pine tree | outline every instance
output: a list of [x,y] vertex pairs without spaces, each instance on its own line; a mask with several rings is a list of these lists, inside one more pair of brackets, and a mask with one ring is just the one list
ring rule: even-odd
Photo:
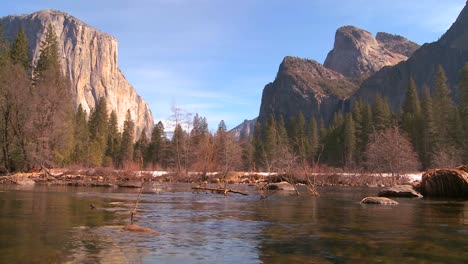
[[108,132],[109,124],[107,112],[107,103],[105,98],[101,97],[98,102],[95,108],[91,112],[89,120],[90,146],[90,152],[89,161],[92,165],[99,166],[104,162],[104,158],[106,153],[108,140]]
[[119,160],[122,167],[124,165],[128,162],[132,160],[134,151],[135,129],[135,125],[132,119],[130,111],[128,109],[124,123],[120,148],[120,156]]
[[[459,108],[459,113],[463,130],[468,132],[468,62],[464,67],[462,71],[462,75],[461,80],[459,84],[459,93],[460,97]],[[462,142],[463,149],[462,152],[463,161],[466,165],[468,162],[468,137],[464,136]]]
[[434,118],[436,132],[435,136],[436,148],[437,152],[443,152],[452,147],[450,127],[452,127],[451,123],[454,117],[453,115],[455,110],[450,91],[447,84],[447,80],[444,69],[439,64],[437,71],[434,83],[434,96],[433,100]]
[[319,140],[317,124],[315,117],[312,117],[310,124],[309,133],[309,160],[311,164],[314,164],[318,149],[319,149]]
[[343,140],[344,118],[342,112],[335,112],[332,121],[329,126],[326,135],[322,136],[321,143],[324,147],[323,152],[323,161],[332,165],[339,166],[343,165],[343,156],[344,138]]
[[275,118],[274,118],[272,114],[271,113],[264,129],[264,133],[263,137],[265,157],[264,164],[267,170],[267,171],[271,171],[277,158],[278,152],[278,136]]
[[165,140],[164,131],[164,126],[163,124],[160,120],[154,127],[151,134],[151,139],[149,145],[149,153],[148,153],[150,164],[151,162],[154,166],[158,164],[162,166],[166,166],[167,164],[163,164],[164,158],[163,154],[164,154],[165,145],[164,142],[165,144],[164,138]]
[[239,143],[241,150],[241,161],[242,165],[241,167],[243,171],[252,171],[254,168],[254,151],[252,143],[252,141],[243,130],[240,135],[239,142]]
[[263,133],[263,129],[262,125],[260,121],[255,122],[254,132],[253,139],[252,138],[252,143],[254,151],[254,159],[255,169],[259,170],[263,165],[264,167],[265,154],[263,140],[263,136],[262,138]]
[[354,165],[355,161],[356,151],[356,134],[355,128],[354,121],[352,117],[352,114],[347,114],[345,118],[344,127],[344,154],[344,163],[346,166],[350,166]]
[[432,98],[429,89],[425,86],[423,94],[422,106],[423,120],[423,130],[422,128],[423,133],[422,137],[421,154],[422,152],[421,159],[424,170],[432,166],[432,161],[434,152],[435,144],[435,137],[436,135],[434,119]]
[[10,55],[9,57],[10,52],[9,49],[9,45],[8,41],[4,38],[3,33],[3,27],[0,21],[0,68],[2,68],[9,60]]
[[402,127],[409,137],[414,148],[418,154],[421,159],[423,158],[422,150],[423,126],[423,117],[421,108],[421,104],[418,96],[415,82],[411,78],[408,88],[403,106],[402,121]]
[[388,103],[388,100],[379,96],[376,96],[373,108],[372,107],[373,123],[373,127],[375,131],[380,131],[390,127],[391,123],[391,118],[392,114]]
[[59,53],[57,39],[54,29],[49,25],[45,34],[45,37],[41,44],[40,53],[37,63],[34,68],[34,74],[31,105],[35,108],[31,113],[33,121],[34,131],[33,139],[35,147],[35,153],[33,154],[38,162],[49,165],[64,165],[70,159],[74,145],[73,140],[73,106],[70,83],[62,74],[59,58]]
[[24,28],[21,24],[20,29],[20,30],[15,39],[12,45],[10,52],[10,56],[13,63],[21,65],[25,70],[29,70],[29,61],[30,63],[29,55],[29,51],[28,40],[26,35],[24,31]]
[[86,164],[87,160],[86,160],[89,141],[89,134],[87,118],[87,113],[83,109],[82,105],[80,104],[75,114],[74,123],[74,133],[75,143],[73,152],[71,160],[72,162],[84,165]]
[[186,170],[185,166],[185,143],[184,145],[186,135],[182,128],[180,124],[177,124],[174,130],[172,141],[173,159],[178,173],[180,173]]
[[121,136],[119,132],[118,125],[118,118],[116,113],[113,109],[109,117],[107,131],[107,140],[106,149],[105,153],[106,159],[111,160],[113,165],[116,167],[118,166],[119,160],[120,142]]
[[289,135],[293,152],[299,157],[302,164],[307,160],[308,148],[308,140],[306,130],[306,124],[304,116],[302,112],[299,112],[296,118],[291,119],[290,124],[290,130]]
[[34,68],[33,73],[33,82],[34,84],[44,78],[44,72],[47,70],[52,70],[60,73],[59,48],[57,38],[55,31],[51,24],[48,24],[44,39],[41,43],[41,49],[40,53],[39,58]]
[[148,140],[147,135],[145,127],[141,132],[139,139],[135,142],[134,149],[134,153],[133,160],[140,165],[140,168],[143,169],[148,162],[148,160],[145,160],[145,158],[149,143]]

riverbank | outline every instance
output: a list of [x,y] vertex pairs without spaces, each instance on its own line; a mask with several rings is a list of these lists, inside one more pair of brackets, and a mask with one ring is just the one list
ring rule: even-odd
[[316,186],[355,186],[382,187],[396,185],[407,184],[416,185],[420,182],[421,174],[410,174],[393,177],[387,174],[374,174],[352,173],[335,172],[325,173],[314,173],[290,175],[274,173],[240,172],[231,172],[226,175],[214,172],[206,173],[191,172],[187,174],[181,175],[173,172],[161,171],[139,171],[133,172],[101,168],[96,169],[80,170],[55,169],[45,172],[21,173],[5,176],[0,176],[0,184],[15,184],[20,185],[39,184],[54,185],[108,187],[139,188],[146,182],[193,183],[217,183],[240,184],[256,184],[285,181],[295,183],[312,184]]

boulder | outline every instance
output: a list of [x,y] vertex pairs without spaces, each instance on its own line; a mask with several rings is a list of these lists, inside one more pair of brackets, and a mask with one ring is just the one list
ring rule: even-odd
[[430,170],[424,173],[422,177],[421,188],[421,192],[424,196],[429,197],[436,197],[459,198],[468,198],[468,173],[462,170],[456,169],[433,169],[435,170]]
[[398,186],[389,187],[382,189],[378,194],[379,197],[393,197],[412,198],[422,198],[423,196],[419,193],[413,189],[414,188],[410,185],[396,185]]
[[398,202],[395,201],[391,199],[384,197],[366,197],[359,203],[364,204],[368,204],[387,205],[398,205]]
[[291,184],[287,182],[279,182],[277,183],[271,183],[266,186],[266,189],[269,190],[273,190],[290,191],[296,191],[295,187]]

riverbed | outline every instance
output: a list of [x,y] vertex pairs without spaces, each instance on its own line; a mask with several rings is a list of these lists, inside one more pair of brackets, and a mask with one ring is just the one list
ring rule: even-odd
[[140,226],[156,230],[159,234],[149,234],[123,231],[122,226],[129,223],[130,215],[138,196],[138,189],[76,187],[36,185],[26,186],[0,185],[0,263],[181,263],[399,263],[468,263],[468,201],[416,199],[396,199],[400,204],[396,206],[362,205],[358,202],[365,196],[377,195],[379,188],[353,187],[324,187],[318,189],[322,197],[273,196],[261,201],[252,186],[237,185],[240,190],[249,192],[249,196],[235,195],[227,196],[202,192],[193,194],[189,184],[168,184],[159,186],[146,186],[141,195],[135,222]]

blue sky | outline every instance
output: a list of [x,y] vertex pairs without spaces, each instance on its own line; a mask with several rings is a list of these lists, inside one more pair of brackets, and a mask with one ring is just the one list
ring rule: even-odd
[[294,56],[318,60],[321,64],[332,47],[336,28],[345,25],[352,25],[368,30],[374,34],[380,31],[402,35],[420,44],[437,40],[452,24],[465,4],[465,0],[378,0],[235,0],[134,0],[130,1],[116,0],[82,0],[78,1],[48,0],[20,0],[16,1],[1,1],[0,16],[31,13],[43,9],[55,9],[67,12],[92,26],[116,37],[119,42],[119,65],[126,77],[144,99],[149,103],[156,121],[169,119],[172,105],[207,117],[211,129],[215,129],[220,120],[224,119],[229,128],[258,115],[263,87],[274,79],[279,65],[284,56]]

